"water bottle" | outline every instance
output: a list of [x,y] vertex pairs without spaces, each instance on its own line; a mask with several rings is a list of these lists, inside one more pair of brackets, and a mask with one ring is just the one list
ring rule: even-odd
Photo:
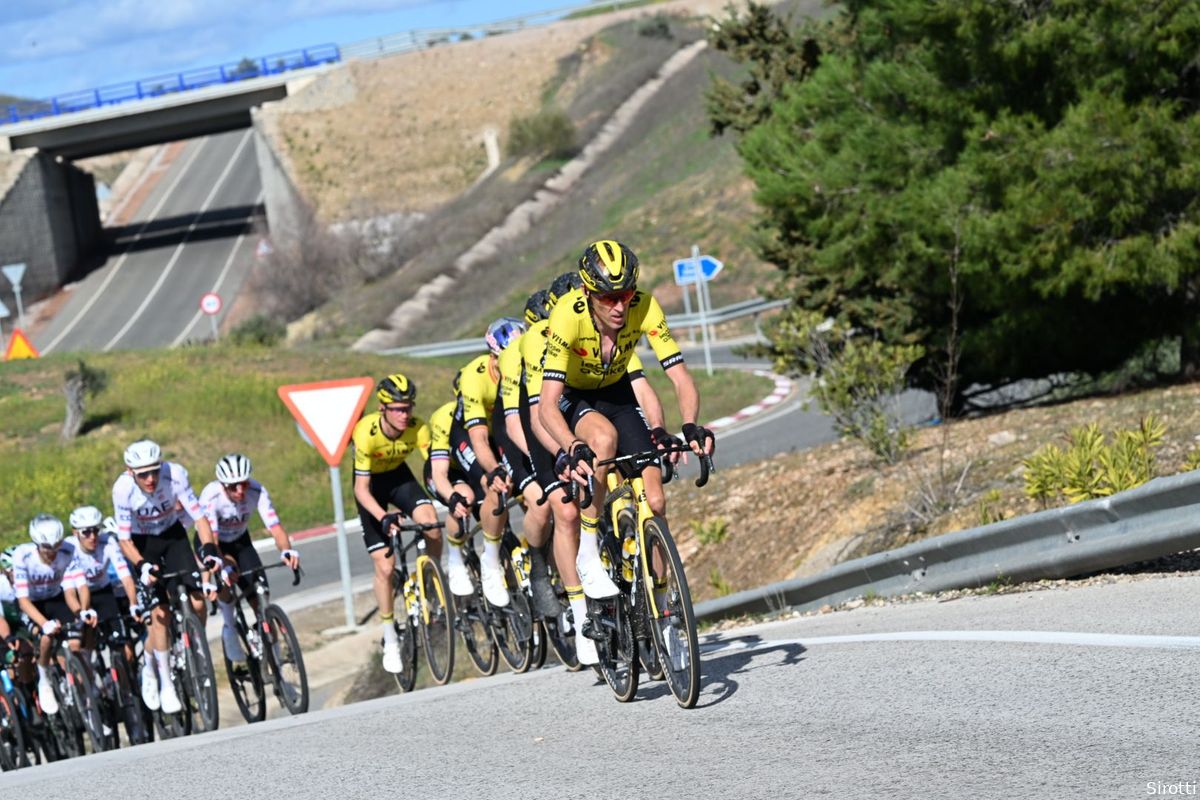
[[412,614],[416,612],[418,605],[415,578],[409,574],[403,586],[403,595],[405,599],[406,607]]
[[519,545],[512,549],[511,554],[511,560],[514,573],[518,583],[523,587],[528,585],[529,575],[529,568],[525,546]]
[[622,545],[623,557],[622,570],[624,579],[628,582],[634,581],[635,565],[639,550],[636,537],[631,536],[624,539]]

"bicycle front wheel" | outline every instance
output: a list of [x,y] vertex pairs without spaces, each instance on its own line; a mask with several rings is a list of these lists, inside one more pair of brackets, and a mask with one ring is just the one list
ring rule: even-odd
[[[129,743],[135,745],[150,741],[151,737],[138,695],[138,688],[131,676],[130,667],[123,654],[118,651],[112,651],[113,670],[115,677],[115,701],[119,707],[117,716],[124,725]],[[115,735],[117,725],[113,725]]]
[[456,617],[455,625],[460,631],[468,656],[479,673],[484,676],[493,675],[497,669],[499,660],[497,647],[491,635],[487,616],[488,612],[482,598],[479,579],[478,564],[468,559],[468,567],[474,589],[473,594],[457,598],[454,602]]
[[293,715],[304,713],[308,710],[310,695],[302,652],[293,626],[288,616],[279,606],[272,604],[265,609],[263,628],[265,656],[270,667],[277,695],[285,708]]
[[266,715],[266,700],[261,661],[254,653],[254,648],[251,647],[239,619],[237,633],[245,655],[244,661],[239,663],[232,662],[225,649],[224,636],[222,636],[222,650],[224,663],[231,691],[240,712],[248,724],[264,720]]
[[199,717],[200,731],[212,731],[217,729],[219,724],[218,698],[214,667],[204,628],[199,619],[189,606],[183,609],[183,634],[185,646],[185,661],[190,699]]
[[7,771],[14,770],[22,766],[28,766],[20,722],[7,694],[0,691],[0,769]]
[[502,564],[507,585],[511,587],[509,592],[510,600],[508,607],[494,609],[492,632],[501,655],[508,667],[515,673],[523,673],[529,669],[533,659],[533,617],[528,597],[517,582],[510,559],[506,552]]
[[449,681],[453,670],[454,654],[454,638],[452,624],[454,617],[453,604],[441,566],[432,557],[423,556],[417,563],[419,593],[421,605],[420,625],[425,656],[433,681],[440,686]]
[[70,701],[74,706],[75,721],[81,728],[90,743],[92,752],[103,752],[107,747],[108,742],[104,732],[99,698],[92,671],[76,653],[68,651],[65,660]]
[[699,652],[696,620],[682,562],[664,519],[653,517],[645,525],[645,564],[647,572],[646,602],[651,631],[665,679],[678,704],[685,709],[694,707],[699,697],[700,685]]

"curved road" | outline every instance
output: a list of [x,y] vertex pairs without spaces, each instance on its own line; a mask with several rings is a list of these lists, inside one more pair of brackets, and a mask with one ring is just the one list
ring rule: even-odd
[[570,674],[557,667],[525,675],[508,674],[59,763],[0,776],[0,786],[11,792],[52,785],[61,796],[157,796],[179,786],[201,786],[218,797],[249,798],[276,791],[295,798],[426,796],[509,798],[554,797],[770,798],[817,797],[961,798],[1134,797],[1195,792],[1197,722],[1193,668],[1200,656],[1194,621],[1200,613],[1200,577],[1184,577],[854,610],[763,625],[705,638],[704,687],[696,710],[680,711],[659,683],[644,684],[633,703],[621,705],[587,672]]
[[225,301],[223,312],[227,311],[254,261],[253,217],[262,195],[251,130],[241,130],[188,141],[159,178],[126,227],[108,230],[115,238],[107,262],[78,282],[52,320],[32,336],[41,353],[175,346],[191,339],[211,339],[211,322],[199,312],[198,303],[204,292],[217,291]]

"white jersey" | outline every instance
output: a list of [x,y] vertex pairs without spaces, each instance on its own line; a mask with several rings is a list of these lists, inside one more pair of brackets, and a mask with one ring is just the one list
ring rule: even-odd
[[7,605],[15,608],[17,607],[15,591],[12,585],[5,574],[0,573],[0,606]]
[[199,500],[200,505],[219,541],[228,542],[235,540],[247,531],[250,518],[256,509],[265,527],[269,528],[280,524],[279,518],[273,506],[267,491],[257,480],[249,479],[243,500],[235,503],[226,494],[220,482],[215,480],[206,485],[202,491]]
[[112,490],[114,515],[118,524],[118,535],[120,539],[128,539],[133,535],[160,535],[178,521],[187,520],[187,515],[194,519],[201,515],[199,503],[189,482],[187,471],[179,464],[172,462],[162,462],[159,482],[153,494],[148,495],[142,491],[131,474],[123,472],[115,482]]
[[90,553],[80,546],[76,536],[68,537],[66,541],[75,547],[75,556],[65,577],[65,583],[76,588],[86,585],[92,590],[104,589],[112,584],[111,572],[115,570],[117,578],[130,577],[129,565],[120,550],[117,538],[107,533],[102,533],[98,536],[95,550]]
[[30,541],[17,547],[13,557],[14,581],[15,594],[17,598],[25,597],[35,601],[45,600],[59,595],[63,591],[64,579],[75,554],[75,547],[64,540],[51,564],[44,563],[39,555],[38,546]]

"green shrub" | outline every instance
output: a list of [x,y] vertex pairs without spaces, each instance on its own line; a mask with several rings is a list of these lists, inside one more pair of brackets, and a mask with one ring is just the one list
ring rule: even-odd
[[286,334],[286,326],[278,317],[271,315],[258,314],[249,318],[238,325],[231,331],[229,338],[234,345],[258,345],[270,347],[280,343]]
[[1166,428],[1154,415],[1147,415],[1135,429],[1118,431],[1110,444],[1096,422],[1074,429],[1068,435],[1068,443],[1065,449],[1055,444],[1045,445],[1024,461],[1026,495],[1040,502],[1045,507],[1060,496],[1072,503],[1107,496],[1141,485],[1156,475],[1154,449],[1162,445]]
[[668,40],[672,39],[673,37],[669,22],[663,14],[658,14],[653,17],[644,21],[638,26],[637,31],[638,35],[649,38],[656,38]]
[[731,585],[722,576],[718,568],[714,566],[710,570],[708,578],[708,585],[715,591],[718,596],[726,596],[730,594],[734,591]]
[[510,123],[506,149],[509,156],[515,157],[532,156],[544,158],[567,158],[573,155],[577,149],[575,125],[565,112],[557,108],[547,108],[527,116],[514,118]]
[[702,545],[710,545],[722,543],[728,534],[728,523],[723,517],[711,520],[692,522],[692,527],[696,534],[697,538]]

